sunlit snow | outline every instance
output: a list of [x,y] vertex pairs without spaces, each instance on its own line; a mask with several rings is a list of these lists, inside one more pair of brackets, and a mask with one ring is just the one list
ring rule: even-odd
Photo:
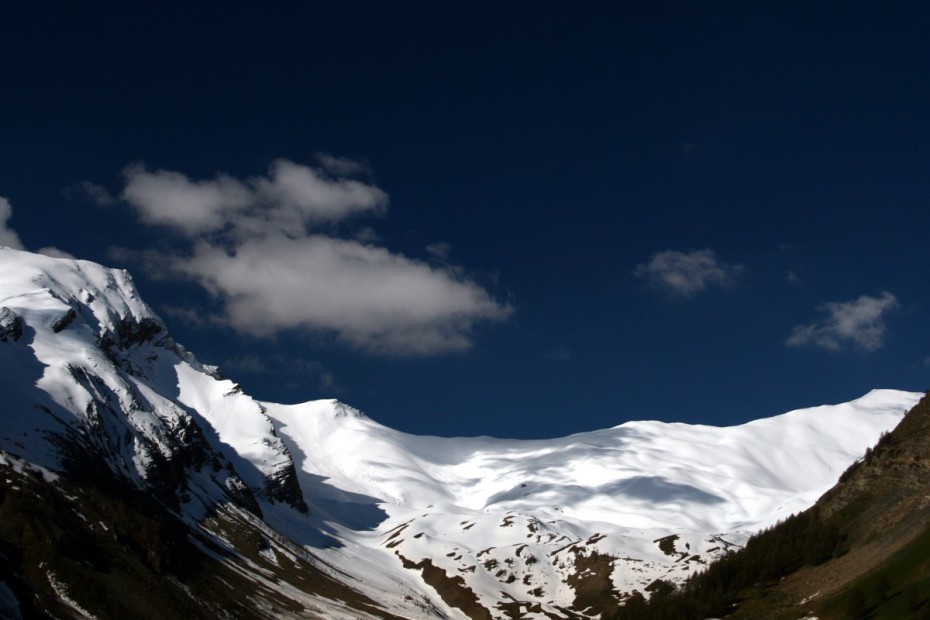
[[[164,333],[108,352],[102,343],[128,325],[163,324],[138,296],[128,274],[91,263],[0,249],[0,334],[16,343],[0,343],[4,408],[0,445],[11,456],[54,471],[62,465],[45,435],[96,423],[111,465],[142,485],[152,471],[153,453],[169,456],[177,447],[179,430],[196,424],[229,467],[191,471],[186,507],[193,520],[212,502],[229,501],[227,492],[244,483],[261,503],[265,527],[289,537],[294,546],[351,575],[353,585],[398,614],[422,618],[424,606],[458,618],[462,612],[444,603],[418,573],[402,564],[428,559],[451,575],[461,576],[489,610],[504,598],[540,603],[545,611],[570,606],[575,593],[567,581],[579,558],[594,552],[613,557],[611,580],[619,593],[640,590],[656,578],[681,579],[748,535],[812,504],[884,432],[894,427],[920,394],[879,389],[849,403],[814,407],[727,428],[642,421],[628,422],[612,428],[546,440],[503,440],[490,437],[448,438],[410,435],[387,428],[342,402],[325,400],[289,405],[258,402],[197,361]],[[271,484],[294,471],[310,511],[307,515],[272,497]],[[116,421],[96,416],[101,402],[118,409],[124,417]],[[618,402],[616,419],[626,415]]]

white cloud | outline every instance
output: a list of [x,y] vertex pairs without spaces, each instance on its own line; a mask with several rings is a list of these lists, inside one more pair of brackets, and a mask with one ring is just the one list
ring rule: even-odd
[[117,199],[111,194],[107,188],[99,184],[86,180],[77,184],[66,188],[62,190],[63,195],[69,199],[79,195],[84,195],[89,198],[92,202],[99,206],[109,206],[117,204]]
[[134,207],[141,220],[146,224],[168,226],[183,234],[192,236],[215,231],[223,227],[231,215],[238,211],[242,211],[255,200],[252,191],[242,183],[226,175],[218,175],[214,180],[192,181],[181,173],[161,170],[150,172],[142,164],[128,166],[124,171],[126,185],[120,197]]
[[245,236],[270,232],[280,232],[299,235],[307,226],[335,222],[353,215],[368,212],[381,213],[387,205],[388,195],[375,186],[351,179],[334,178],[321,171],[280,158],[270,164],[268,176],[251,178],[244,182],[221,173],[211,180],[194,181],[179,172],[161,170],[149,171],[140,163],[124,169],[126,185],[120,197],[134,208],[142,221],[148,224],[167,226],[186,236],[193,237],[227,230]]
[[830,302],[822,304],[819,309],[825,316],[806,325],[796,326],[785,344],[795,347],[809,345],[831,350],[839,350],[848,345],[870,351],[876,350],[884,346],[885,317],[888,312],[898,307],[898,301],[892,293],[884,292],[877,297],[862,295],[858,299],[846,302]]
[[375,230],[369,227],[363,227],[354,233],[354,238],[361,243],[370,244],[374,244],[380,242],[381,238]]
[[120,196],[134,208],[143,222],[171,227],[190,243],[180,252],[122,250],[125,255],[138,257],[156,272],[185,276],[199,283],[220,301],[224,310],[221,319],[241,333],[267,337],[283,330],[302,330],[333,335],[339,341],[368,352],[390,355],[427,355],[470,348],[473,329],[479,322],[505,320],[513,311],[509,305],[495,301],[487,291],[451,267],[437,267],[393,253],[374,244],[334,237],[331,224],[362,214],[377,215],[385,212],[388,196],[376,186],[351,179],[335,178],[328,173],[282,159],[272,163],[268,176],[241,181],[225,175],[197,182],[178,172],[131,167],[126,170],[126,187]]
[[45,255],[51,257],[56,258],[75,259],[75,256],[65,251],[53,246],[46,246],[37,250],[37,253]]
[[0,197],[0,246],[4,246],[23,251],[24,247],[16,232],[8,226],[9,219],[12,217],[12,207],[8,199],[4,197]]
[[636,277],[641,278],[650,284],[675,295],[689,297],[703,291],[710,285],[725,287],[733,285],[743,270],[742,265],[731,265],[718,258],[712,250],[705,249],[689,252],[682,252],[669,250],[654,254],[648,262],[637,265],[633,272]]
[[325,153],[315,153],[314,156],[327,172],[337,176],[352,176],[357,175],[370,174],[371,170],[369,164],[365,162],[361,162],[346,158],[338,157]]
[[452,248],[450,244],[446,242],[429,243],[425,248],[428,254],[435,259],[441,261],[447,260],[451,254]]
[[293,219],[292,223],[315,223],[321,221],[334,221],[365,212],[382,212],[388,201],[387,194],[375,186],[350,179],[332,178],[311,167],[300,165],[280,158],[271,164],[269,178],[258,178],[251,181],[256,189],[258,198],[274,206],[274,211],[290,212],[285,219]]
[[188,275],[224,302],[227,322],[241,332],[265,337],[283,329],[306,329],[333,333],[341,340],[357,348],[384,354],[418,355],[466,349],[470,346],[469,332],[478,320],[502,320],[510,314],[510,307],[493,301],[485,290],[470,281],[456,279],[448,272],[356,241],[313,235],[296,240],[281,236],[247,240],[238,245],[234,254],[207,242],[198,243],[192,256],[176,258],[173,271]]

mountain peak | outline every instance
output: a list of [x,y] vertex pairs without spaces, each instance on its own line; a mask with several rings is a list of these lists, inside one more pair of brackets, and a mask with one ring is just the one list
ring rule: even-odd
[[[0,250],[0,328],[9,346],[0,347],[0,363],[28,394],[20,404],[20,415],[11,418],[0,432],[0,448],[35,456],[39,464],[59,469],[67,465],[66,454],[98,455],[114,473],[143,488],[160,488],[170,504],[182,496],[190,498],[188,477],[207,466],[197,505],[207,506],[232,499],[260,513],[252,495],[304,506],[289,454],[258,403],[244,395],[228,396],[232,382],[219,380],[215,370],[201,365],[172,339],[164,323],[140,297],[131,277],[125,270],[110,269],[88,261],[51,257],[5,248]],[[220,429],[244,428],[250,435],[240,441],[235,432],[222,439]],[[63,437],[70,447],[65,452],[56,447],[61,441]]]
[[339,418],[367,418],[367,416],[361,411],[336,399],[330,400],[334,413],[334,417]]
[[[849,403],[803,409],[731,428],[642,421],[550,440],[509,440],[490,437],[450,438],[412,435],[383,426],[340,400],[317,400],[290,406],[257,401],[211,368],[201,366],[171,338],[165,325],[140,297],[128,273],[83,261],[53,258],[3,248],[0,252],[0,378],[6,398],[0,430],[0,452],[59,473],[67,485],[101,472],[166,507],[178,520],[243,558],[239,573],[268,589],[267,574],[287,580],[284,558],[301,558],[336,575],[384,607],[371,615],[503,617],[509,605],[536,612],[521,617],[580,617],[591,606],[584,593],[596,588],[616,604],[622,593],[643,592],[657,579],[680,580],[760,529],[812,504],[885,431],[893,427],[920,395],[879,389]],[[291,602],[299,589],[286,586],[275,592]]]
[[16,303],[16,298],[27,300],[33,297],[43,297],[60,302],[61,308],[65,313],[76,307],[87,308],[98,324],[100,332],[114,329],[118,323],[128,320],[139,322],[147,319],[161,324],[160,320],[151,308],[141,300],[131,276],[126,270],[107,268],[92,262],[73,259],[51,257],[8,248],[0,248],[0,305],[9,307]]

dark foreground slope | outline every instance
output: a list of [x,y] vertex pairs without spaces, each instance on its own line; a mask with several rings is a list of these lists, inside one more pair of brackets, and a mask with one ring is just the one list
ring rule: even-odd
[[880,442],[842,476],[840,482],[812,508],[751,539],[744,549],[718,562],[677,591],[658,583],[650,603],[634,598],[615,618],[660,619],[723,617],[754,619],[845,618],[930,619],[930,396],[925,396],[890,434],[883,436]]
[[[326,601],[340,601],[339,607],[358,617],[394,618],[363,595],[339,582],[312,558],[302,558],[297,551],[254,522],[246,510],[219,510],[199,528],[192,528],[157,499],[116,478],[103,467],[78,478],[39,470],[5,453],[0,453],[0,618],[56,618],[141,619],[188,618],[192,619],[297,617],[302,618],[333,618]],[[268,562],[269,551],[275,550],[273,562]]]

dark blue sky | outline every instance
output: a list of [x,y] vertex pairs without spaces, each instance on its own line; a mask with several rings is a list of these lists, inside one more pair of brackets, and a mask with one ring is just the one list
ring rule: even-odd
[[[730,424],[803,406],[848,400],[876,387],[925,390],[930,369],[928,204],[930,186],[930,8],[918,2],[650,3],[647,9],[624,4],[371,2],[158,5],[49,3],[4,8],[0,28],[0,192],[13,208],[8,224],[29,250],[52,246],[76,256],[132,270],[145,299],[165,318],[178,341],[261,399],[287,402],[337,396],[390,426],[423,434],[546,437],[605,427],[640,418]],[[274,170],[282,162],[326,188],[356,188],[364,197],[334,199],[340,214],[323,219],[311,195],[307,220],[285,231],[268,228],[291,213]],[[292,257],[307,286],[281,277],[284,299],[260,321],[263,295]],[[194,192],[172,202],[165,196],[178,186],[220,192],[222,205]],[[387,271],[358,271],[369,263]]]

